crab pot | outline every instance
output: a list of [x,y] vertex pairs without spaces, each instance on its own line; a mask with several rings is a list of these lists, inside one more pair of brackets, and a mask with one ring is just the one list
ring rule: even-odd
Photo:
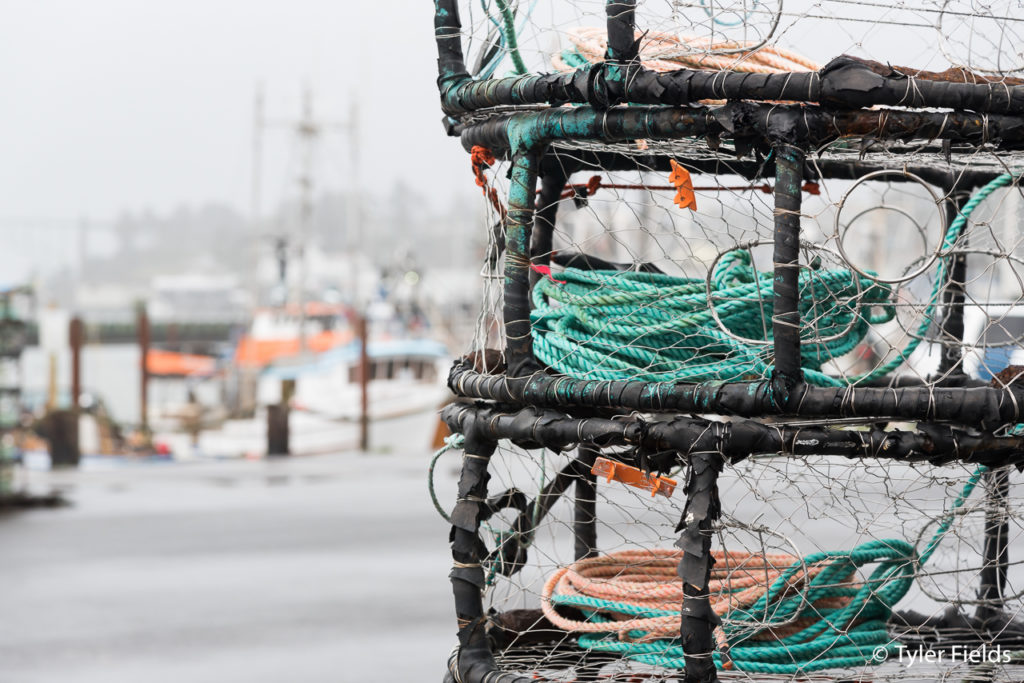
[[1024,24],[1008,1],[989,6],[926,2],[879,9],[868,2],[723,3],[566,0],[542,9],[529,3],[435,2],[440,96],[446,130],[467,153],[467,181],[479,186],[487,215],[482,308],[474,343],[450,371],[449,386],[463,400],[445,408],[441,416],[463,445],[458,499],[450,504],[456,643],[445,676],[458,683],[587,680],[929,680],[959,676],[983,663],[990,680],[1020,680],[1016,651],[1024,648],[1021,512],[1013,494],[1024,462],[1024,244],[1020,235],[1024,134],[1024,65],[1008,46],[1024,40]]

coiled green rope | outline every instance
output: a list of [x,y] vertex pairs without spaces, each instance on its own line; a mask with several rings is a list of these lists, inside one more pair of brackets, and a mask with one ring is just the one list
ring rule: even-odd
[[[540,360],[568,375],[603,380],[688,381],[753,379],[770,374],[771,345],[744,343],[720,329],[710,308],[733,335],[766,342],[771,340],[772,273],[754,271],[747,250],[728,252],[712,274],[712,296],[709,302],[704,279],[674,277],[658,273],[591,271],[567,269],[559,275],[565,285],[542,279],[534,289],[533,333],[535,353]],[[804,343],[800,350],[808,381],[824,385],[830,379],[818,370],[824,362],[851,351],[866,334],[869,326],[894,319],[891,288],[854,275],[849,269],[801,272],[801,319],[817,319],[816,333],[830,341]],[[831,309],[822,311],[822,301],[831,303]]]
[[[773,273],[755,271],[747,250],[736,250],[723,255],[713,272],[710,299],[704,279],[631,271],[590,271],[568,268],[558,275],[564,283],[542,278],[533,289],[532,328],[534,355],[552,368],[572,377],[603,380],[678,381],[738,380],[764,378],[771,374]],[[799,277],[800,315],[808,334],[800,346],[805,382],[819,386],[842,386],[881,377],[896,369],[917,349],[931,325],[948,266],[948,255],[939,258],[932,292],[918,327],[902,350],[866,374],[840,379],[821,372],[822,365],[853,350],[864,338],[870,326],[894,319],[893,288],[845,269],[802,269]],[[945,253],[955,244],[974,209],[995,190],[1014,181],[1014,175],[1004,174],[991,181],[972,196],[944,234],[941,250]],[[711,308],[731,335],[716,323]],[[765,342],[760,344],[744,342],[737,337]]]
[[[914,580],[917,568],[927,562],[950,527],[956,510],[962,507],[988,468],[981,466],[970,476],[920,556],[909,542],[895,539],[869,541],[849,551],[814,553],[786,569],[750,608],[728,612],[723,629],[729,644],[728,653],[714,652],[716,666],[754,673],[797,674],[832,668],[854,667],[882,661],[899,647],[889,636],[886,625],[895,604],[906,595]],[[634,642],[619,639],[616,631],[605,636],[581,635],[578,642],[582,648],[621,654],[641,662],[669,668],[685,668],[684,653],[678,640]],[[600,613],[609,612],[645,617],[670,614],[662,610],[649,610],[626,604],[591,597],[552,595],[551,603],[583,609],[593,621],[615,623]],[[752,640],[754,636],[807,617],[815,619],[810,625],[793,634],[773,640]],[[854,586],[844,582],[857,569],[873,562],[878,565],[864,582]],[[806,580],[797,592],[789,581],[809,567],[822,567],[818,573]],[[841,608],[820,608],[813,603],[826,598],[846,598],[850,601]],[[642,638],[643,632],[630,632],[630,638]]]

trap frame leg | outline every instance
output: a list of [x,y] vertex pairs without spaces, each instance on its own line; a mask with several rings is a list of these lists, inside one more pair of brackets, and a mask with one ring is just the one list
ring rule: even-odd
[[[964,337],[964,307],[966,292],[967,270],[967,253],[959,252],[952,255],[948,278],[948,284],[943,295],[943,303],[945,310],[941,324],[941,354],[938,372],[942,376],[953,374],[963,374],[961,344]],[[944,205],[944,228],[947,229],[957,217],[961,209],[970,198],[970,194],[953,188],[947,192],[948,198]]]
[[[537,199],[533,230],[531,241],[531,261],[534,266],[549,266],[553,247],[553,235],[562,192],[569,175],[564,168],[560,167],[558,169],[544,174],[540,180],[541,188]],[[531,270],[529,275],[531,287],[542,276],[539,271]]]
[[985,624],[987,630],[999,629],[1001,618],[1010,616],[1005,614],[1003,600],[1007,581],[1009,525],[1009,517],[1007,510],[1009,499],[1009,468],[1005,467],[986,472],[985,481],[987,490],[984,546],[983,553],[984,561],[980,576],[979,599],[989,601],[978,606],[975,616]]
[[685,683],[712,683],[718,680],[715,664],[712,657],[715,647],[714,630],[719,622],[710,605],[709,583],[714,560],[711,553],[713,523],[721,516],[717,480],[724,462],[718,453],[694,453],[688,456],[689,473],[686,489],[686,503],[680,525],[682,533],[676,545],[684,551],[677,571],[683,581],[683,599],[680,632],[685,662]]
[[543,149],[530,149],[514,155],[509,193],[506,230],[505,277],[503,318],[506,336],[506,362],[509,376],[522,376],[531,372],[536,363],[533,358],[529,292],[530,278],[531,235],[536,201],[536,189],[539,167]]
[[597,476],[590,471],[600,452],[594,447],[588,446],[580,446],[578,453],[578,459],[582,466],[582,471],[575,483],[575,493],[573,514],[574,556],[577,561],[597,555],[596,502]]
[[482,680],[487,673],[497,668],[489,644],[486,632],[486,617],[482,600],[485,578],[482,562],[488,552],[478,534],[487,496],[488,465],[497,445],[497,441],[481,437],[478,430],[470,428],[465,431],[466,438],[461,473],[458,486],[458,499],[451,515],[452,525],[449,538],[452,550],[453,566],[450,575],[455,603],[458,628],[458,648],[449,660],[449,673],[455,681]]

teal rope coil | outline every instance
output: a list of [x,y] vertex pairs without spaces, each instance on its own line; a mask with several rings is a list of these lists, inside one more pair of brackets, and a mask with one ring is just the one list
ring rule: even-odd
[[465,439],[464,435],[456,433],[444,438],[444,445],[434,453],[428,467],[427,479],[429,495],[436,510],[439,514],[447,523],[451,524],[451,518],[449,514],[442,506],[437,496],[434,481],[434,476],[436,465],[441,456],[452,450],[460,450],[464,447]]
[[[886,625],[894,607],[911,588],[918,568],[926,563],[950,528],[956,512],[965,503],[988,468],[979,465],[940,522],[934,535],[919,556],[912,545],[899,539],[877,540],[864,543],[849,551],[815,553],[788,567],[750,608],[729,611],[723,626],[729,651],[712,653],[716,666],[748,672],[792,675],[833,668],[848,668],[874,663],[895,652],[899,645],[890,638]],[[620,654],[641,662],[668,668],[685,668],[684,654],[679,639],[636,642],[620,639],[615,630],[606,635],[583,634],[577,639],[581,648]],[[551,596],[551,603],[583,610],[592,621],[614,623],[605,613],[645,617],[670,615],[674,613],[585,596]],[[754,636],[810,616],[811,623],[797,632],[774,640],[753,640]],[[843,582],[857,570],[869,564],[877,565],[866,580],[856,585]],[[806,568],[823,567],[795,592],[790,582]],[[839,608],[820,608],[813,603],[828,598],[848,598],[848,604]],[[634,631],[627,635],[638,640],[646,634]]]
[[[740,337],[770,342],[771,330],[773,274],[754,270],[747,250],[726,253],[712,274],[712,296],[709,300],[704,279],[674,277],[657,273],[565,270],[558,276],[565,284],[542,279],[534,289],[533,333],[535,354],[540,360],[566,374],[591,379],[661,381],[741,380],[769,375],[771,345],[743,343],[718,327],[711,310],[712,306],[727,330]],[[822,385],[831,379],[819,371],[822,363],[851,351],[867,333],[869,326],[893,320],[892,289],[843,269],[801,272],[801,319],[817,318],[819,336],[835,340],[802,344],[801,353],[808,380]],[[833,304],[829,311],[822,310],[822,301]]]
[[[746,249],[725,253],[711,274],[712,286],[709,299],[705,280],[644,272],[565,269],[558,277],[565,284],[542,278],[533,289],[532,331],[534,355],[549,366],[571,377],[602,380],[675,381],[733,381],[768,377],[772,370],[773,272],[757,272]],[[851,351],[864,339],[869,327],[895,319],[893,288],[845,269],[802,269],[799,277],[800,315],[807,331],[800,348],[805,381],[816,386],[842,386],[881,377],[895,370],[918,348],[931,326],[948,267],[948,254],[938,259],[934,285],[920,323],[905,346],[885,362],[863,375],[837,379],[820,370],[825,363]],[[971,214],[992,192],[1011,183],[1015,176],[1005,173],[987,184],[972,196],[943,235],[942,252],[948,252],[957,242]],[[729,333],[725,332],[714,319],[712,308]],[[759,341],[751,344],[735,337]]]
[[495,0],[502,18],[503,27],[502,29],[505,45],[514,65],[514,73],[519,74],[527,74],[528,70],[525,65],[520,54],[517,35],[515,25],[514,14],[506,0]]

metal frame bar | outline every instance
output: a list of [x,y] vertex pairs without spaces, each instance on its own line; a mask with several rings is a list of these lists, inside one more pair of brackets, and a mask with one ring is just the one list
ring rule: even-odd
[[804,156],[803,150],[790,145],[779,145],[774,148],[776,168],[774,219],[774,254],[773,313],[772,320],[775,361],[771,384],[773,405],[782,406],[788,405],[790,389],[803,382],[800,352],[799,273],[800,213],[801,208]]
[[688,457],[689,473],[686,488],[686,502],[681,521],[682,531],[677,546],[683,549],[683,555],[679,562],[678,573],[683,583],[683,599],[681,608],[680,637],[685,660],[684,681],[688,683],[713,683],[718,680],[716,666],[712,657],[716,646],[714,631],[720,621],[711,606],[709,589],[711,572],[715,561],[711,553],[713,526],[720,516],[720,505],[717,483],[718,475],[722,468],[722,459],[714,452],[693,453]]
[[577,416],[561,411],[531,407],[512,408],[486,404],[473,405],[456,403],[442,408],[441,417],[453,431],[461,433],[470,426],[492,440],[507,439],[525,448],[545,447],[560,452],[582,443],[593,447],[626,446],[641,448],[650,453],[670,453],[664,457],[647,461],[650,466],[667,470],[684,463],[688,453],[719,452],[732,464],[753,455],[806,456],[834,456],[931,463],[937,465],[959,462],[982,464],[992,467],[1024,464],[1024,436],[998,436],[941,425],[923,425],[913,431],[880,429],[850,430],[824,426],[765,424],[752,420],[724,421],[682,416],[666,420],[649,420],[640,415],[609,417]]
[[576,560],[597,556],[597,476],[590,471],[600,451],[590,445],[580,445],[578,455],[578,461],[582,468],[582,473],[575,483],[573,513],[574,556]]
[[529,292],[530,286],[531,238],[535,210],[538,170],[543,150],[542,146],[534,146],[514,156],[512,166],[505,237],[505,257],[504,320],[506,339],[506,365],[511,376],[519,376],[535,370],[537,366],[532,354],[532,341]]
[[435,0],[435,38],[437,43],[439,71],[438,85],[444,112],[450,117],[497,106],[593,104],[605,107],[620,103],[683,105],[703,99],[755,99],[823,104],[836,108],[856,109],[883,105],[928,108],[970,109],[981,113],[1024,114],[1024,85],[995,82],[954,82],[917,77],[874,62],[843,56],[836,58],[819,71],[757,74],[680,69],[664,73],[649,71],[639,62],[634,34],[636,0],[610,0],[606,3],[608,46],[604,62],[564,73],[475,80],[466,72],[461,45],[461,27],[456,0]]

